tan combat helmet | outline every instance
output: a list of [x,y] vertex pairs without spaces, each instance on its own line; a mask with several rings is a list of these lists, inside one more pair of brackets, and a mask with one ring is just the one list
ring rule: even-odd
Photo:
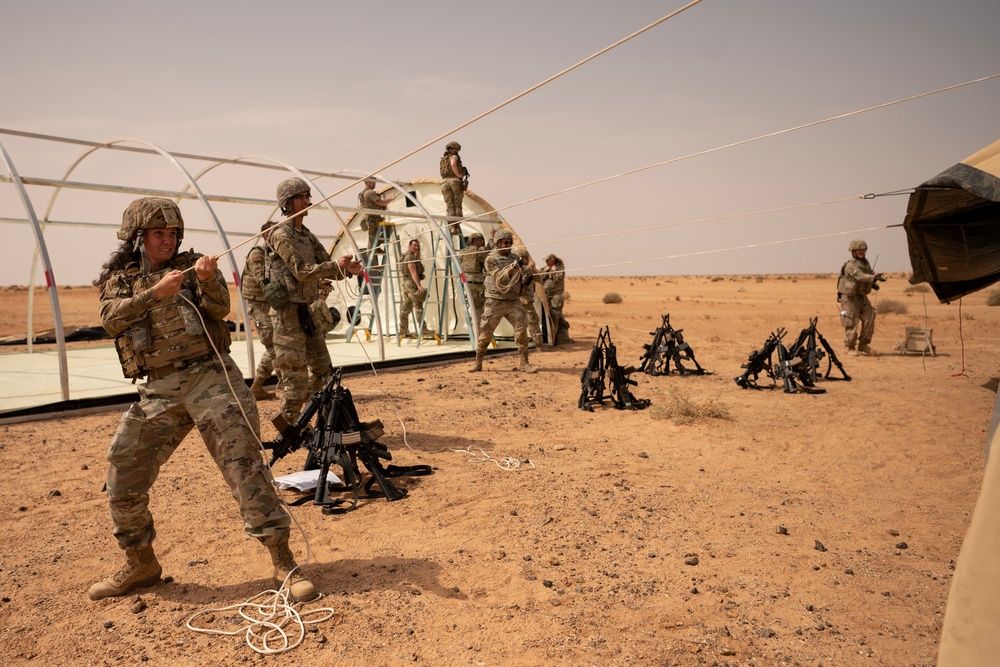
[[287,205],[290,200],[297,195],[304,193],[311,193],[311,188],[307,182],[298,177],[292,177],[281,182],[277,187],[276,192],[276,196],[279,206],[283,211],[287,209]]
[[867,251],[868,247],[866,242],[862,239],[855,239],[850,242],[849,247],[849,251],[853,253],[855,251],[859,250],[863,250]]
[[158,197],[147,197],[134,200],[125,210],[122,217],[122,224],[117,234],[118,238],[123,241],[136,241],[140,231],[148,229],[171,228],[177,229],[177,247],[179,248],[183,237],[184,223],[178,206],[172,200]]
[[451,141],[445,147],[446,151],[456,151],[456,152],[461,150],[461,145],[455,141]]
[[483,234],[478,232],[473,232],[475,233],[470,234],[468,238],[470,244],[477,240],[485,242],[485,238]]

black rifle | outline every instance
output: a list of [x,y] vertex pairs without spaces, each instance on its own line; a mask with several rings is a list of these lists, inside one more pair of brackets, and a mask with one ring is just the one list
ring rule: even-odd
[[[683,329],[675,329],[671,326],[668,314],[662,316],[662,325],[650,334],[654,337],[652,343],[642,345],[646,352],[640,359],[641,363],[639,370],[653,376],[670,375],[670,364],[672,360],[676,369],[681,376],[692,374],[704,375],[711,373],[702,368],[695,358],[693,351],[682,335]],[[695,366],[694,370],[689,369],[684,366],[682,361],[692,362]]]
[[618,363],[616,348],[610,338],[609,328],[607,326],[599,332],[598,339],[591,351],[587,366],[581,374],[582,393],[578,403],[579,408],[593,412],[592,402],[603,403],[605,392],[605,380],[610,383],[609,392],[616,408],[637,410],[646,408],[650,403],[650,399],[637,399],[628,388],[629,385],[637,386],[637,382],[627,377],[637,369],[631,366],[624,368]]
[[757,382],[761,374],[765,373],[774,380],[775,374],[773,370],[772,357],[777,346],[784,335],[784,329],[778,329],[776,333],[771,334],[760,349],[751,352],[746,363],[740,367],[746,370],[734,379],[737,385],[744,389],[749,388],[761,389]]
[[582,388],[580,397],[578,401],[578,408],[593,412],[591,402],[602,403],[604,399],[604,394],[606,371],[603,351],[604,347],[605,329],[599,332],[598,338],[591,350],[587,365],[581,374],[581,382]]
[[[383,496],[390,502],[403,498],[408,491],[391,485],[387,477],[430,474],[430,466],[383,466],[382,460],[391,460],[392,456],[385,446],[376,441],[384,432],[380,421],[361,424],[350,391],[341,385],[342,369],[337,369],[325,387],[311,396],[294,424],[285,428],[277,440],[264,443],[264,448],[273,450],[271,464],[304,446],[308,451],[304,470],[320,469],[319,476],[313,504],[323,506],[325,514],[345,500],[331,498],[327,481],[331,465],[339,465],[343,471],[345,488],[353,491],[354,498],[351,509],[357,506],[361,474],[357,466],[359,459],[371,475],[364,488],[369,497]],[[376,484],[380,487],[378,493],[371,488]],[[316,424],[310,428],[309,423],[314,417]]]
[[827,368],[823,378],[830,379],[833,365],[837,366],[844,378],[831,378],[850,381],[851,377],[847,373],[833,349],[817,328],[818,317],[810,319],[808,327],[802,330],[794,343],[788,348],[791,355],[802,358],[805,363],[800,366],[798,373],[801,381],[808,386],[815,384],[820,375],[819,367],[824,356],[828,359]]

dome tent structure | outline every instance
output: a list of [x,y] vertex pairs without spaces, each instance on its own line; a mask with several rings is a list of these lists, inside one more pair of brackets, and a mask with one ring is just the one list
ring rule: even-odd
[[[394,190],[397,196],[384,211],[369,211],[385,217],[382,235],[390,241],[382,254],[361,253],[366,265],[366,278],[355,291],[334,290],[328,298],[328,305],[343,314],[343,325],[349,338],[355,329],[364,329],[371,335],[394,336],[400,329],[398,314],[402,291],[401,282],[402,258],[411,239],[419,239],[427,289],[423,326],[439,335],[442,339],[469,338],[473,346],[478,330],[478,316],[471,301],[471,294],[456,254],[464,243],[450,233],[439,179],[419,179],[403,183],[394,183],[376,178],[386,184],[376,188],[383,197],[389,197]],[[509,225],[500,215],[493,213],[494,207],[473,191],[467,191],[463,203],[466,218],[460,223],[463,240],[476,231],[489,240],[496,231],[504,227],[514,233],[516,245],[523,245]],[[360,226],[368,211],[360,210],[347,220],[331,249],[332,257],[350,253],[354,247],[365,248],[369,233]],[[513,336],[511,325],[504,321],[495,333],[497,337]]]

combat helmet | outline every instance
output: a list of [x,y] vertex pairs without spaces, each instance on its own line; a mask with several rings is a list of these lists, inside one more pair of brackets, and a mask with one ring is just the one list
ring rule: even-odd
[[495,235],[494,240],[498,245],[501,240],[510,240],[513,245],[513,237],[512,233],[508,230],[501,230]]
[[461,145],[455,141],[451,141],[445,147],[446,151],[461,151]]
[[478,232],[474,232],[468,236],[468,241],[470,244],[474,241],[479,240],[485,242],[485,238],[483,234]]
[[849,247],[849,251],[853,253],[855,251],[859,250],[863,250],[867,251],[868,247],[866,242],[862,239],[855,239],[850,242]]
[[288,202],[295,196],[302,193],[311,193],[311,188],[309,184],[301,178],[297,177],[293,177],[283,181],[277,186],[276,193],[279,208],[286,211]]
[[125,210],[122,217],[122,224],[117,234],[118,238],[123,241],[134,241],[142,235],[138,232],[148,229],[173,228],[177,230],[177,247],[179,247],[183,237],[184,223],[178,205],[169,199],[158,197],[146,197],[132,201]]

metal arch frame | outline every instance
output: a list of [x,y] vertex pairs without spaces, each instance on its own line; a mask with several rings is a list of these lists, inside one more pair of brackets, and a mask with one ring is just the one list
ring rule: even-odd
[[[475,349],[478,338],[478,325],[477,318],[469,317],[469,306],[473,303],[471,291],[451,240],[451,234],[444,232],[439,222],[424,206],[419,200],[414,200],[413,203],[444,240],[446,245],[448,258],[454,266],[463,286],[462,294],[465,301],[465,313],[471,334],[470,339],[471,347]],[[406,198],[409,194],[400,184],[384,177],[379,173],[371,174],[363,171],[344,170],[335,172],[336,175],[345,174],[352,175],[356,173],[361,175],[358,179],[371,178],[391,186]],[[381,323],[378,315],[376,315],[376,323],[379,328],[380,349],[384,349]],[[351,243],[356,251],[360,252],[347,227],[344,224],[344,234],[351,239]],[[393,212],[386,210],[380,214],[392,216]],[[365,280],[370,284],[370,279],[365,271]],[[378,312],[377,306],[373,311]]]
[[[93,146],[79,155],[65,173],[62,180],[67,181],[72,172],[90,155],[101,149],[108,148],[117,144],[128,142],[137,143],[157,153],[173,165],[186,179],[190,188],[194,190],[198,199],[202,202],[214,225],[224,248],[231,248],[227,236],[213,208],[195,180],[187,170],[170,152],[151,142],[138,138],[125,137],[109,140],[99,145]],[[45,218],[47,219],[53,208],[56,200],[63,188],[57,185],[47,206]],[[31,316],[32,312],[30,299],[34,280],[34,262],[32,274],[29,284],[29,291],[28,330],[30,339]],[[229,254],[229,259],[235,282],[239,286],[238,269],[233,257]],[[243,311],[244,325],[249,330],[249,317],[241,296],[238,294]],[[250,354],[252,360],[252,348]]]
[[[56,282],[44,238],[43,232],[36,215],[30,198],[10,157],[2,143],[0,143],[0,152],[10,174],[32,226],[36,240],[36,253],[41,255],[45,268],[46,282],[54,317],[54,327],[57,344],[60,375],[60,390],[63,401],[69,400],[69,377],[64,334]],[[29,314],[33,289],[34,267],[32,277],[32,283],[29,287]],[[30,313],[29,320],[28,345],[33,337],[30,331]]]

